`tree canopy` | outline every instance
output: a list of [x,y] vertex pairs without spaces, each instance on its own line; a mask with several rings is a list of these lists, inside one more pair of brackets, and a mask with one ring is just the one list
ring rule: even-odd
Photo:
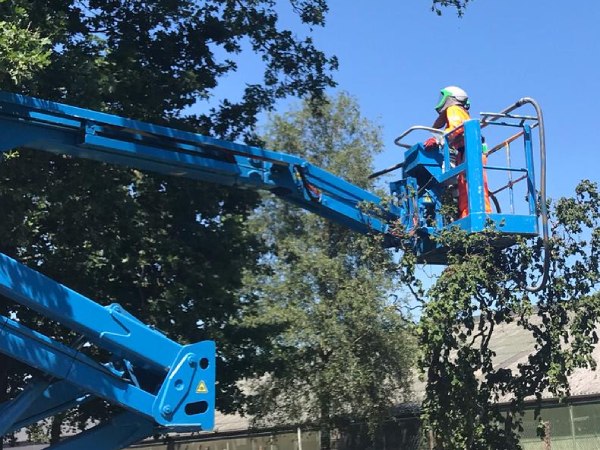
[[465,13],[465,9],[466,9],[468,5],[472,0],[433,0],[432,10],[438,14],[438,15],[442,15],[443,8],[451,7],[456,9],[458,15],[461,16]]
[[[243,399],[234,382],[254,369],[253,350],[260,335],[246,334],[231,323],[240,306],[234,291],[240,286],[242,269],[252,267],[262,245],[246,230],[245,219],[259,201],[256,194],[87,161],[20,150],[4,155],[0,169],[0,205],[5,214],[0,229],[3,238],[0,250],[103,304],[118,302],[142,320],[156,326],[181,343],[211,338],[219,342],[219,408],[225,412],[239,408]],[[19,92],[227,138],[256,142],[253,129],[259,111],[269,110],[277,99],[292,95],[317,98],[333,83],[331,74],[338,62],[318,50],[309,38],[301,38],[281,26],[274,1],[186,1],[13,1],[0,1],[0,15],[4,24],[0,37],[0,61],[0,77],[5,85]],[[236,60],[246,47],[264,63],[263,79],[245,86],[241,98],[224,98],[217,104],[212,95],[221,78],[237,70]],[[322,1],[291,1],[290,6],[306,27],[321,26],[327,7]],[[51,335],[60,339],[64,332],[10,302],[2,302],[3,314],[16,314],[23,323],[35,323]],[[0,365],[0,379],[8,381],[7,396],[14,396],[23,378],[23,371],[5,358]],[[84,422],[87,412],[75,420]]]
[[[502,252],[492,245],[496,233],[468,236],[454,229],[441,237],[450,250],[448,266],[428,292],[420,291],[419,298],[424,301],[423,312],[419,327],[419,343],[422,351],[419,363],[427,382],[423,411],[424,426],[433,432],[436,449],[482,449],[495,448],[518,449],[525,399],[540,400],[545,392],[560,398],[570,395],[568,376],[577,368],[595,369],[596,365],[591,353],[598,340],[596,332],[600,309],[600,269],[598,253],[600,249],[600,197],[597,184],[584,180],[578,186],[574,197],[560,199],[554,203],[550,220],[552,231],[550,239],[550,276],[546,287],[535,295],[527,291],[526,285],[532,282],[543,265],[542,240],[525,241]],[[513,323],[536,341],[527,360],[513,369],[494,366],[494,349],[490,342],[496,326]],[[541,410],[539,418],[542,426],[545,415]]]
[[[244,311],[243,325],[251,328],[268,327],[274,330],[260,353],[269,361],[267,373],[253,381],[254,394],[249,411],[258,423],[276,425],[312,422],[321,428],[321,449],[329,448],[329,432],[332,427],[343,428],[351,422],[368,423],[372,432],[389,418],[393,405],[409,398],[414,349],[411,323],[399,314],[389,296],[395,291],[397,280],[392,254],[384,249],[378,237],[361,235],[276,199],[267,199],[251,218],[251,224],[258,234],[265,236],[267,248],[258,272],[247,272],[243,294],[249,305]],[[317,114],[307,103],[300,109],[272,118],[265,140],[270,147],[283,148],[364,188],[372,187],[372,181],[368,179],[373,157],[382,147],[379,129],[361,117],[357,104],[350,96],[343,94],[320,106]]]

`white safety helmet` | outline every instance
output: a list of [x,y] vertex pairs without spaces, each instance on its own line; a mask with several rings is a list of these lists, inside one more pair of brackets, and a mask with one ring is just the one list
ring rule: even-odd
[[458,104],[468,110],[470,106],[470,103],[468,95],[464,90],[456,86],[449,86],[444,88],[440,92],[440,97],[438,103],[435,108],[438,113],[440,113],[452,104]]

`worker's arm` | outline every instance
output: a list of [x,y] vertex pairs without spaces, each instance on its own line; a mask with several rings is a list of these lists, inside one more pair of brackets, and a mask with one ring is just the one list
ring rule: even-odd
[[446,115],[445,111],[441,113],[440,113],[434,122],[432,126],[432,128],[436,128],[439,129],[443,128],[446,124]]

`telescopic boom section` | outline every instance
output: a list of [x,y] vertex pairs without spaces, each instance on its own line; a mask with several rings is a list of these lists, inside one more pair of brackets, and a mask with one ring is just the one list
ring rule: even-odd
[[297,157],[290,155],[116,116],[15,94],[0,92],[0,132],[3,136],[0,151],[21,147],[84,158],[224,185],[255,189],[267,190],[306,209],[361,232],[373,231],[387,233],[389,213],[364,209],[361,204],[379,205],[381,201],[378,197]]

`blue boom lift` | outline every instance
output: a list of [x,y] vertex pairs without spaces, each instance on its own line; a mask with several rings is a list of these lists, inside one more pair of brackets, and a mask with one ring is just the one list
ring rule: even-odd
[[[538,232],[537,194],[534,172],[532,128],[538,127],[541,162],[545,160],[542,114],[532,99],[523,99],[498,114],[483,114],[483,121],[471,120],[464,124],[466,161],[453,168],[448,136],[438,130],[428,129],[440,137],[440,151],[426,151],[421,143],[407,145],[401,141],[408,133],[428,127],[412,127],[395,141],[406,149],[404,162],[373,175],[377,176],[402,167],[402,178],[389,184],[393,201],[384,207],[380,198],[295,156],[231,142],[21,95],[0,92],[0,151],[27,148],[106,162],[224,185],[266,190],[303,208],[362,233],[372,232],[384,234],[386,245],[395,246],[400,238],[394,230],[399,226],[422,262],[445,264],[444,250],[434,239],[447,226],[458,226],[470,233],[481,232],[491,220],[505,237],[497,246],[510,246],[514,235],[536,236]],[[39,370],[44,376],[33,379],[19,395],[0,406],[0,436],[77,406],[93,398],[100,398],[124,410],[111,420],[49,447],[53,449],[119,449],[159,432],[211,430],[214,424],[215,388],[215,345],[211,340],[182,346],[152,327],[145,325],[117,304],[103,306],[0,253],[0,294],[68,327],[81,337],[72,348],[25,326],[13,318],[0,316],[0,352]],[[482,187],[484,169],[481,156],[481,128],[492,125],[515,126],[521,130],[490,150],[489,155],[500,149],[509,150],[510,142],[523,138],[524,167],[486,166],[487,171],[504,171],[511,175],[507,184],[495,191],[512,190],[519,180],[525,183],[529,210],[524,214],[484,213]],[[469,216],[452,222],[441,215],[442,196],[460,173],[465,173],[468,185]],[[95,345],[113,356],[110,362],[97,361],[86,354],[85,346]],[[516,116],[511,111],[529,102],[536,108],[536,116]],[[544,199],[545,171],[542,164],[542,188],[540,194]],[[160,380],[150,386],[143,379]]]

